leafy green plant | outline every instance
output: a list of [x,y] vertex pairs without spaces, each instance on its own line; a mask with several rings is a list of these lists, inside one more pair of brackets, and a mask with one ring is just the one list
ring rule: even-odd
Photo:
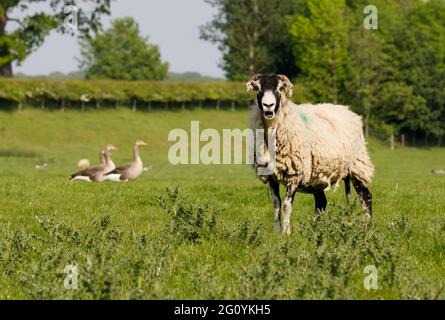
[[175,237],[180,240],[191,242],[197,242],[203,239],[209,239],[216,229],[217,226],[216,217],[221,211],[212,207],[208,204],[203,205],[199,203],[195,203],[189,200],[188,196],[180,196],[180,187],[178,186],[174,188],[168,188],[166,197],[158,196],[157,200],[159,204],[170,217],[171,221],[168,231]]
[[350,211],[340,208],[334,208],[324,213],[299,224],[291,237],[279,239],[275,244],[261,252],[257,261],[243,270],[240,275],[244,284],[244,291],[240,294],[240,298],[278,299],[299,298],[331,299],[346,298],[355,298],[357,293],[363,288],[363,271],[365,266],[374,265],[378,268],[381,280],[389,289],[394,285],[395,269],[398,262],[398,256],[392,244],[388,241],[363,219],[363,214],[358,210]]
[[97,105],[103,102],[123,104],[155,102],[162,103],[217,101],[231,101],[244,103],[247,107],[250,97],[246,94],[243,83],[235,82],[217,82],[207,83],[185,82],[155,81],[124,81],[102,80],[66,80],[60,81],[36,79],[14,79],[0,78],[0,99],[5,103],[11,103],[15,105],[17,102],[40,106],[48,102],[72,102],[76,106],[86,103]]

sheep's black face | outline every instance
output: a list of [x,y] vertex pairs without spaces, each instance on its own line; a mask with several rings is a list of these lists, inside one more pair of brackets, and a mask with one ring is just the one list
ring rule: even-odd
[[257,91],[257,102],[258,106],[262,112],[265,119],[269,120],[273,120],[280,108],[282,98],[282,94],[286,91],[291,95],[291,91],[292,85],[288,79],[288,78],[282,75],[272,75],[268,76],[256,75],[247,83],[247,88],[248,92],[253,90]]
[[264,76],[260,78],[260,89],[257,94],[258,105],[263,114],[266,119],[271,120],[274,118],[280,107],[281,93],[278,88],[279,83],[279,79],[275,76]]

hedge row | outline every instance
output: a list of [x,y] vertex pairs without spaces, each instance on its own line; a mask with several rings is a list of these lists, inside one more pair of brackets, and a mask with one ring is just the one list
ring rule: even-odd
[[204,83],[184,82],[130,81],[92,80],[68,80],[62,81],[31,79],[8,79],[2,78],[0,82],[0,100],[4,103],[44,105],[46,103],[58,103],[64,108],[65,104],[76,105],[110,103],[134,105],[138,103],[176,103],[213,101],[219,104],[220,101],[246,103],[252,98],[247,95],[244,84],[239,82],[218,82]]

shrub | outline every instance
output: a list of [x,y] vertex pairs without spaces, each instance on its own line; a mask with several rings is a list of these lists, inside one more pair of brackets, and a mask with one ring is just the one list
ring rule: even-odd
[[145,103],[149,102],[162,103],[217,101],[226,101],[239,102],[247,106],[250,98],[246,93],[244,84],[237,82],[220,82],[208,83],[186,82],[152,81],[124,81],[102,80],[65,80],[61,81],[37,79],[10,79],[2,78],[0,82],[0,100],[9,104],[26,103],[45,106],[45,102],[55,102],[60,103],[71,102],[77,105],[88,102],[98,105],[102,102],[116,104]]

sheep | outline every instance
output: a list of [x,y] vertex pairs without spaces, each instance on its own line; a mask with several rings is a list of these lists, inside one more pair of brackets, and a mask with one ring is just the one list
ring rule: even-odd
[[[342,179],[345,183],[346,199],[348,207],[351,195],[350,186],[351,181],[360,199],[361,204],[369,221],[372,217],[372,196],[368,188],[374,173],[374,167],[369,157],[363,133],[363,125],[361,117],[349,110],[347,106],[328,104],[308,104],[296,105],[290,101],[293,85],[285,75],[255,75],[246,84],[247,92],[257,91],[257,96],[250,113],[250,125],[252,130],[262,129],[266,132],[274,132],[273,137],[264,133],[264,139],[256,139],[255,144],[256,151],[255,164],[257,175],[264,183],[269,184],[274,212],[274,227],[277,232],[291,233],[290,220],[295,192],[312,193],[315,200],[315,212],[323,212],[328,204],[325,194],[333,184],[336,189]],[[280,196],[280,184],[286,185],[286,193],[283,205]],[[261,174],[258,169],[266,166],[273,169],[272,173],[267,175]],[[271,155],[275,158],[271,162]],[[272,149],[273,154],[268,153]]]

